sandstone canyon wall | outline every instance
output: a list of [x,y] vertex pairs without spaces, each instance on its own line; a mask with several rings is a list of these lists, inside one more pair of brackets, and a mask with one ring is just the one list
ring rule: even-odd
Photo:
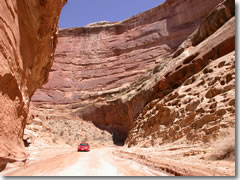
[[[68,117],[72,119],[82,119],[94,122],[99,127],[113,133],[113,137],[115,141],[123,142],[126,138],[135,120],[146,104],[150,102],[156,95],[164,95],[177,85],[171,84],[171,88],[163,90],[157,89],[160,79],[164,76],[165,70],[158,74],[158,67],[162,68],[166,66],[171,70],[169,63],[175,64],[176,59],[172,60],[171,55],[199,26],[208,15],[222,0],[216,0],[212,1],[204,0],[168,0],[160,6],[120,22],[110,23],[97,23],[84,27],[60,30],[59,35],[59,43],[56,50],[55,61],[51,70],[48,83],[38,90],[32,99],[34,106],[37,107],[37,111],[43,111],[48,117],[58,119],[62,117]],[[182,52],[185,47],[178,49],[176,56]]]
[[0,170],[4,167],[4,163],[19,160],[23,160],[27,158],[27,154],[24,147],[23,140],[24,127],[25,127],[27,119],[29,106],[29,102],[35,90],[46,82],[48,78],[48,74],[52,65],[57,41],[58,21],[61,9],[65,3],[65,0],[60,0],[56,1],[50,0],[2,0],[0,6],[0,102],[1,106],[0,113]]
[[[160,72],[161,80],[157,83],[156,92],[149,103],[144,107],[139,116],[135,120],[125,144],[129,147],[134,146],[147,147],[175,142],[210,143],[222,136],[227,137],[235,127],[235,6],[234,1],[228,0],[220,4],[214,9],[194,32],[187,38],[173,55],[171,60],[166,67],[162,67]],[[229,142],[221,142],[226,145]]]

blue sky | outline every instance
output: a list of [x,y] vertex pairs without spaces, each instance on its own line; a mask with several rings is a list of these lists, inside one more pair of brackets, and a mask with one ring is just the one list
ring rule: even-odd
[[60,28],[75,27],[84,26],[90,23],[101,21],[105,20],[111,22],[120,21],[142,12],[143,12],[163,3],[166,0],[68,0],[68,3],[64,7],[61,14],[59,24]]

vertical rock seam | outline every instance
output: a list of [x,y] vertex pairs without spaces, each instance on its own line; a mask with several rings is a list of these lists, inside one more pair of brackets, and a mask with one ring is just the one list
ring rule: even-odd
[[58,0],[54,1],[50,0],[2,0],[0,6],[0,103],[1,107],[0,112],[0,171],[5,167],[7,162],[22,161],[29,157],[25,150],[22,138],[28,115],[29,102],[35,90],[45,83],[47,82],[48,74],[52,64],[57,41],[58,23],[59,16],[62,8],[66,2],[65,0]]

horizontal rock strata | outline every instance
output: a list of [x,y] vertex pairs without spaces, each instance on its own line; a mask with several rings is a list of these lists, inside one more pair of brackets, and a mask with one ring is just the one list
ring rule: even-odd
[[74,119],[82,119],[91,121],[100,128],[105,129],[112,133],[115,141],[123,142],[127,136],[134,120],[143,108],[157,91],[153,89],[154,85],[158,83],[160,74],[153,76],[153,70],[156,65],[161,67],[168,66],[169,61],[174,62],[169,57],[196,29],[221,0],[210,1],[204,0],[187,1],[183,0],[172,1],[168,0],[164,4],[145,12],[120,22],[112,23],[97,23],[84,27],[60,30],[59,35],[59,43],[56,50],[55,61],[51,70],[48,83],[38,90],[32,99],[34,105],[41,111],[45,111],[50,118],[68,117]]
[[[221,4],[213,11],[193,34],[184,42],[182,47],[191,41],[195,46],[191,45],[176,57],[174,65],[167,64],[170,71],[165,73],[158,85],[157,90],[152,101],[147,104],[135,121],[127,139],[125,142],[129,147],[134,146],[148,147],[176,141],[182,139],[186,142],[190,142],[197,143],[202,142],[206,143],[215,139],[221,132],[225,132],[226,128],[235,128],[235,30],[234,1],[228,0]],[[217,22],[221,22],[222,26],[218,29],[209,31]],[[205,26],[205,31],[201,28]],[[202,39],[201,43],[197,39]],[[183,56],[187,57],[181,58]]]

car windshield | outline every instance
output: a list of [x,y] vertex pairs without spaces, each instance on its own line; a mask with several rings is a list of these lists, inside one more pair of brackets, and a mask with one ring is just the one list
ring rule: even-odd
[[85,143],[81,143],[80,146],[87,146],[89,145]]

